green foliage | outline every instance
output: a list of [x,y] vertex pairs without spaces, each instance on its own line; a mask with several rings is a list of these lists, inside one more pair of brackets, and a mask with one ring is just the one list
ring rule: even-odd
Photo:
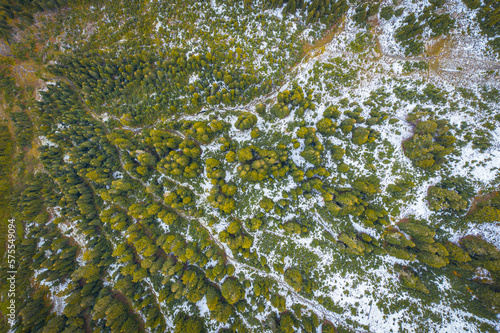
[[468,217],[471,219],[480,222],[495,222],[500,220],[500,196],[498,191],[496,191],[491,193],[487,194],[482,198],[478,198],[478,201],[475,208]]
[[260,103],[256,105],[255,110],[258,114],[263,115],[265,114],[266,110],[266,105],[262,104],[264,103]]
[[302,127],[297,130],[297,136],[302,139],[304,139],[305,147],[304,151],[299,154],[310,163],[316,166],[319,166],[322,160],[321,155],[324,150],[323,146],[319,140],[316,135],[316,129],[312,127]]
[[275,150],[267,150],[258,148],[253,146],[242,149],[237,153],[238,158],[242,163],[237,167],[238,176],[245,181],[254,182],[258,182],[271,177],[275,179],[283,178],[290,170],[292,166],[288,160],[288,151],[285,145],[278,145]]
[[423,26],[418,23],[414,13],[412,13],[406,17],[403,22],[406,25],[403,25],[396,30],[395,38],[403,47],[405,51],[405,56],[421,54],[424,51],[423,42],[419,41],[418,37],[422,34],[423,30]]
[[20,1],[6,0],[1,3],[2,11],[0,22],[0,36],[6,40],[10,40],[14,25],[13,19],[21,22],[23,24],[34,24],[34,16],[37,12],[45,10],[54,10],[65,6],[72,2],[68,0],[50,1],[52,0],[34,1]]
[[323,116],[326,118],[332,118],[337,119],[339,118],[341,114],[337,106],[330,106],[324,111]]
[[[224,169],[223,169],[222,165],[219,160],[212,158],[210,158],[206,160],[206,168],[207,176],[208,178],[217,180],[218,179],[224,178],[226,174]],[[234,160],[230,157],[228,158],[232,161]]]
[[336,160],[340,160],[345,155],[345,151],[342,147],[338,146],[333,146],[332,149],[332,158]]
[[176,317],[175,322],[175,333],[187,332],[200,333],[205,332],[205,330],[203,322],[201,318],[196,317],[181,313]]
[[234,220],[224,232],[223,230],[220,234],[221,241],[226,242],[231,250],[236,254],[239,253],[245,258],[248,258],[251,254],[252,256],[256,253],[251,253],[249,250],[253,243],[252,237],[248,234],[242,226],[240,221]]
[[403,73],[410,73],[416,70],[425,71],[429,69],[429,66],[427,62],[423,61],[419,61],[415,62],[405,61],[405,63],[403,65]]
[[329,118],[324,118],[322,119],[317,122],[316,127],[319,133],[324,134],[322,135],[330,136],[334,134],[336,130],[336,123],[332,122],[333,121]]
[[415,273],[408,269],[402,269],[400,273],[400,279],[405,287],[411,289],[427,294],[429,293],[429,291],[424,285],[419,278]]
[[226,214],[230,214],[235,208],[235,201],[233,197],[235,195],[237,188],[233,183],[226,183],[223,179],[218,185],[214,186],[210,192],[210,194],[207,199],[212,206],[219,209]]
[[356,235],[350,232],[343,232],[338,235],[338,240],[340,243],[342,249],[347,253],[353,255],[364,255],[371,252],[374,248],[374,244],[371,244],[372,238],[366,234],[362,235]]
[[344,134],[346,134],[352,131],[353,127],[353,126],[356,122],[356,120],[351,118],[347,118],[341,122],[341,129]]
[[361,33],[357,33],[355,38],[349,45],[350,49],[354,52],[360,53],[365,51],[374,45],[373,38],[372,34],[367,33],[359,32]]
[[399,229],[410,235],[415,241],[419,242],[430,243],[434,243],[435,231],[432,230],[419,221],[406,221],[398,224]]
[[164,199],[165,204],[175,209],[180,208],[182,209],[195,203],[194,200],[195,196],[190,190],[184,187],[180,187],[176,190],[165,194]]
[[369,138],[370,130],[366,128],[362,127],[356,127],[354,131],[353,132],[352,139],[353,143],[358,144],[356,145],[361,145],[367,142]]
[[234,304],[244,297],[244,291],[243,287],[239,284],[238,280],[233,278],[227,278],[222,284],[221,289],[222,295],[226,300],[229,304]]
[[248,113],[242,113],[238,118],[235,124],[236,129],[245,130],[252,128],[257,122],[257,118],[254,114]]
[[478,150],[483,153],[487,151],[492,145],[491,141],[492,139],[492,135],[489,130],[479,128],[475,128],[474,135],[472,139],[473,147],[473,148]]
[[265,197],[260,201],[259,205],[264,211],[268,212],[272,210],[274,206],[274,202],[269,198]]
[[281,314],[279,322],[279,331],[285,333],[292,333],[296,332],[296,320],[292,314],[288,312],[286,312]]
[[179,129],[184,131],[187,136],[190,136],[197,141],[204,144],[208,144],[214,139],[216,135],[220,133],[224,130],[225,126],[226,125],[222,122],[214,119],[209,122],[199,121],[184,121]]
[[[240,4],[217,0],[215,6],[208,1],[181,2],[112,2],[89,9],[87,2],[42,1],[2,4],[5,23],[16,24],[16,42],[10,45],[16,61],[2,60],[0,84],[9,124],[0,128],[0,207],[3,219],[14,215],[20,227],[16,253],[19,257],[19,314],[15,332],[135,332],[144,331],[205,332],[218,329],[222,332],[274,330],[281,332],[315,332],[320,325],[315,309],[295,302],[302,296],[344,316],[343,309],[326,296],[315,297],[313,292],[328,273],[348,276],[379,262],[375,255],[388,254],[414,263],[399,272],[402,285],[431,296],[436,288],[425,279],[443,274],[451,277],[457,304],[482,319],[487,317],[471,303],[467,287],[489,312],[499,313],[498,281],[500,269],[498,249],[483,240],[467,236],[458,245],[448,242],[448,228],[434,229],[449,222],[449,209],[463,211],[477,183],[440,174],[442,181],[429,189],[428,201],[433,210],[443,210],[427,222],[411,219],[389,226],[390,216],[401,216],[404,206],[414,199],[414,185],[428,179],[428,173],[411,175],[393,158],[394,148],[386,140],[377,147],[373,143],[379,135],[371,125],[396,131],[395,111],[420,102],[457,109],[456,96],[432,85],[410,84],[398,78],[381,78],[383,85],[394,86],[395,99],[382,88],[370,92],[366,101],[351,91],[365,75],[363,59],[348,60],[344,57],[315,61],[302,87],[289,79],[290,71],[302,57],[307,62],[308,43],[324,35],[315,48],[336,33],[338,19],[350,8],[345,1],[244,1]],[[415,135],[402,145],[416,166],[440,165],[453,150],[455,140],[446,122],[433,117],[446,111],[416,108],[407,120],[415,125]],[[434,36],[449,33],[455,24],[440,0],[433,1],[418,18],[410,14],[396,34],[408,54],[420,53],[423,29],[429,28]],[[491,116],[499,92],[485,89],[467,102],[485,112],[484,129],[454,134],[487,153],[497,117]],[[498,193],[476,202],[464,222],[498,222]],[[419,307],[414,309],[383,296],[376,305],[386,315],[402,304],[412,313],[422,309],[422,317],[428,314],[427,295],[415,296]],[[352,3],[356,23],[364,27],[379,10],[380,3]],[[41,101],[21,76],[33,60],[37,77],[57,82],[39,90]],[[355,52],[365,52],[376,45],[370,32],[359,32],[349,47]],[[26,25],[38,4],[50,9],[66,6],[71,15],[37,14],[37,26]],[[251,134],[230,138],[228,121],[243,106],[255,107],[255,112],[241,112],[234,126]],[[62,314],[55,310],[47,286],[68,285],[59,295],[66,303]],[[387,186],[388,197],[381,196],[380,167],[397,178]],[[404,7],[384,6],[379,15],[386,20],[402,15]],[[205,298],[212,322],[205,324],[196,307]],[[403,66],[405,72],[428,69],[428,63],[412,61]],[[275,11],[261,11],[260,4],[297,15],[278,19]],[[477,12],[495,19],[495,13],[485,11],[496,6],[486,2]],[[44,144],[37,150],[28,150],[36,133]],[[331,264],[320,268],[321,254],[328,254]],[[335,286],[321,285],[321,294],[335,292]],[[296,166],[294,161],[299,153],[309,164]],[[325,320],[321,330],[335,332],[335,327]],[[350,148],[349,132],[355,145],[370,144],[367,148]],[[290,289],[280,285],[276,273],[282,274]],[[367,329],[354,320],[346,323],[356,329]],[[352,231],[361,227],[373,228],[370,234]],[[264,125],[255,128],[259,114]],[[355,303],[351,310],[353,319],[357,311]],[[28,64],[22,60],[37,54]],[[9,30],[0,23],[0,32]]]
[[368,6],[368,3],[364,3],[356,7],[354,16],[353,17],[354,22],[355,22],[359,25],[365,25],[366,23],[366,19],[371,16],[377,14],[379,9],[380,4],[379,3],[375,3]]
[[498,1],[488,1],[483,4],[479,1],[471,0],[462,0],[469,8],[474,9],[479,9],[477,14],[476,19],[481,29],[481,33],[491,38],[488,43],[492,46],[496,53],[500,53],[500,45],[498,37],[500,30],[499,16],[498,11],[499,5]]
[[431,186],[428,191],[427,199],[431,210],[442,210],[450,209],[455,211],[459,211],[467,209],[467,201],[462,198],[457,192],[453,190],[449,190],[434,186]]
[[381,8],[380,13],[380,17],[387,21],[391,19],[392,18],[394,14],[394,10],[392,6],[385,6]]
[[302,289],[302,284],[303,280],[301,272],[298,269],[294,268],[290,268],[286,270],[284,275],[285,281],[286,282],[291,286],[299,293]]
[[451,153],[454,149],[453,145],[456,139],[451,135],[445,135],[449,128],[447,125],[447,121],[443,120],[433,121],[429,120],[418,122],[415,129],[415,133],[410,139],[406,140],[403,144],[405,155],[410,158],[417,167],[432,170],[437,169],[441,164],[445,162],[445,156]]

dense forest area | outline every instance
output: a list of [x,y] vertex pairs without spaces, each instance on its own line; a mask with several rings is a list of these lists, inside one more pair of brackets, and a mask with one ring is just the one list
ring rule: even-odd
[[[155,1],[57,0],[5,0],[0,3],[0,207],[1,274],[0,331],[29,332],[407,332],[497,332],[500,328],[500,130],[499,1],[441,0],[420,1],[272,0]],[[15,293],[9,279],[15,274]]]

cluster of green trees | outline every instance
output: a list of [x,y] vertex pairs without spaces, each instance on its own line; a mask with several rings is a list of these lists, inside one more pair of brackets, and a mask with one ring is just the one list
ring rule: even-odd
[[312,279],[307,278],[307,275],[296,268],[288,268],[284,273],[284,280],[298,292],[302,291],[306,293],[311,294],[313,290],[318,286]]
[[427,294],[429,293],[429,291],[422,282],[418,275],[418,274],[408,267],[402,267],[400,271],[400,273],[399,277],[403,284],[406,288],[411,289]]
[[[421,14],[417,18],[414,13],[409,14],[404,20],[402,26],[396,30],[395,38],[403,47],[406,56],[420,54],[424,52],[424,45],[421,39],[422,32],[426,27],[430,28],[432,32],[432,36],[435,37],[448,34],[450,30],[455,27],[455,19],[450,17],[449,13],[436,13],[444,3],[436,1],[429,6],[426,6]],[[387,9],[385,15],[390,16]]]
[[[446,94],[447,93],[431,84],[427,84],[424,88],[421,95],[413,86],[408,89],[404,86],[398,86],[393,89],[393,91],[398,98],[405,101],[415,102],[419,101],[423,103],[430,102],[441,105],[446,104],[447,101]],[[417,106],[408,116],[410,122],[417,120],[425,115],[431,115],[431,111],[420,106]]]
[[[71,275],[77,267],[76,263],[76,259],[79,249],[69,238],[62,236],[54,224],[48,224],[44,226],[40,225],[30,231],[31,234],[27,237],[43,239],[43,243],[37,246],[39,252],[34,256],[32,266],[34,269],[43,271],[36,277],[48,281],[53,281],[54,285],[58,285]],[[30,246],[36,246],[36,244],[30,244]]]
[[376,2],[372,3],[368,2],[363,2],[355,8],[355,14],[353,15],[353,19],[356,24],[361,25],[366,25],[366,20],[371,16],[376,15],[379,11],[380,3]]
[[34,16],[37,12],[45,10],[53,10],[65,6],[74,1],[68,0],[22,0],[18,1],[12,0],[3,0],[0,4],[0,37],[6,40],[11,40],[13,27],[17,26],[15,23],[19,22],[23,24],[30,25],[34,23]]
[[478,12],[475,18],[479,25],[483,34],[491,38],[488,42],[493,48],[495,52],[500,53],[500,38],[498,38],[500,31],[500,24],[499,22],[500,18],[498,10],[500,7],[500,2],[496,0],[488,0],[484,2],[477,0],[462,0],[467,6],[468,8],[473,10],[478,9]]
[[[380,241],[364,233],[357,233],[346,231],[339,234],[338,243],[341,249],[352,255],[364,255],[368,253],[382,254],[386,253],[397,258],[422,263],[435,269],[439,269],[451,273],[460,279],[461,283],[480,300],[488,311],[495,314],[500,313],[500,295],[497,291],[499,278],[499,265],[500,251],[494,246],[478,236],[467,236],[459,240],[458,245],[445,240],[438,240],[436,230],[428,225],[424,221],[411,218],[402,220],[395,226],[389,226],[385,228]],[[401,283],[407,288],[428,294],[429,290],[419,277],[418,269],[413,269],[407,266],[399,267]],[[482,272],[478,277],[478,272]]]
[[247,112],[243,112],[238,118],[234,125],[237,129],[242,130],[246,130],[252,128],[257,122],[257,117],[253,114]]
[[422,71],[426,71],[429,69],[429,65],[428,62],[424,61],[405,61],[405,63],[403,65],[403,70],[402,68],[403,73],[410,73],[416,70]]
[[369,234],[363,233],[356,234],[350,231],[345,231],[339,234],[338,239],[339,248],[349,254],[354,255],[364,255],[372,252],[376,254],[380,254],[384,252],[381,249],[381,245],[377,239],[368,235]]
[[[270,113],[279,118],[282,119],[288,116],[291,112],[291,108],[298,107],[297,112],[297,116],[301,117],[304,115],[304,111],[308,109],[314,109],[314,105],[312,102],[312,96],[310,93],[306,97],[303,90],[295,81],[292,85],[292,90],[285,90],[278,93],[277,98],[277,103],[271,106]],[[256,108],[257,112],[262,114],[266,109],[262,107]]]
[[164,196],[164,200],[165,204],[175,209],[184,209],[195,204],[195,196],[192,191],[185,187],[179,187],[177,190],[167,193],[166,192]]
[[[14,147],[10,133],[6,125],[1,124],[0,127],[0,217],[3,221],[7,221],[10,217],[10,205],[12,193],[12,170]],[[4,222],[0,224],[0,242],[1,246],[0,251],[0,255],[3,257],[5,250],[5,242],[7,235],[7,226]]]
[[130,313],[130,309],[126,309],[128,304],[119,299],[119,295],[113,295],[113,291],[108,287],[103,287],[100,292],[96,302],[92,310],[92,318],[97,321],[101,319],[106,319],[106,326],[110,328],[112,332],[135,332],[139,331],[140,320],[136,314]]
[[[500,257],[500,252],[496,247],[480,237],[471,235],[463,238],[459,241],[461,247],[467,252],[472,261],[466,263],[459,268],[463,278],[468,279],[471,283],[471,288],[474,294],[483,304],[489,311],[497,315],[500,313],[500,294],[498,288],[500,281],[500,271],[499,267]],[[482,269],[486,269],[488,273],[485,277],[478,277],[477,274]]]
[[388,218],[387,213],[383,208],[370,204],[374,195],[380,192],[378,180],[372,177],[358,179],[352,183],[352,188],[335,188],[332,186],[324,187],[323,197],[325,201],[325,209],[331,216],[341,216],[350,215],[355,217],[359,217],[366,226],[379,229],[388,224]]
[[31,143],[33,139],[33,126],[31,121],[26,111],[20,111],[18,112],[11,112],[10,116],[16,128],[15,133],[16,141],[16,145],[23,148],[25,147],[29,148],[31,147]]
[[286,146],[280,143],[275,150],[267,150],[252,146],[240,149],[236,154],[238,161],[242,163],[237,167],[238,176],[242,179],[249,182],[258,182],[270,178],[278,179],[284,177],[289,171],[294,169],[294,163],[288,159],[288,150]]
[[352,141],[354,144],[361,145],[367,143],[371,143],[375,141],[379,134],[379,132],[368,128],[359,126],[354,129],[352,133]]
[[[120,270],[127,284],[138,284],[147,276],[160,276],[164,287],[160,290],[158,302],[165,301],[169,304],[185,297],[190,303],[197,303],[205,294],[209,295],[214,287],[210,280],[222,280],[227,274],[231,275],[235,269],[225,265],[217,249],[208,245],[209,243],[203,242],[198,245],[196,242],[188,241],[178,233],[164,233],[152,228],[151,223],[156,215],[174,229],[184,223],[182,218],[172,212],[165,211],[154,203],[145,209],[139,209],[140,205],[132,205],[129,210],[131,217],[139,219],[139,224],[131,224],[129,219],[121,213],[112,215],[111,221],[122,215],[121,220],[129,221],[126,231],[128,245],[122,243],[115,248],[113,256],[125,265]],[[150,304],[154,307],[147,311],[148,316],[147,325],[164,325],[160,310],[150,295],[144,300],[138,303],[137,307],[141,309],[145,306],[139,304]],[[226,322],[233,311],[225,302],[218,291],[221,306],[210,308],[214,317],[221,322]],[[124,291],[132,298],[134,297],[133,290],[123,284]],[[218,263],[214,266],[207,266],[210,257]],[[200,226],[198,232],[203,234],[203,230]]]
[[492,145],[492,140],[493,138],[491,132],[486,129],[480,128],[476,128],[474,131],[474,135],[466,135],[467,140],[468,139],[472,139],[472,144],[473,148],[478,150],[483,153],[487,151]]
[[436,186],[431,186],[428,190],[427,201],[428,199],[429,208],[436,211],[441,210],[446,210],[448,209],[456,211],[461,211],[466,210],[468,205],[467,201],[454,190],[447,189]]
[[495,192],[488,193],[481,197],[476,198],[475,206],[468,216],[472,220],[480,222],[485,222],[487,223],[500,221],[500,195],[498,191],[493,191]]
[[415,187],[416,185],[415,183],[408,179],[399,179],[393,184],[389,184],[386,189],[386,191],[390,194],[392,198],[385,199],[389,201],[389,203],[396,199],[402,199],[410,189]]
[[[97,322],[91,319],[97,298],[103,287],[102,279],[107,269],[112,263],[110,243],[105,237],[99,237],[102,230],[99,226],[98,219],[92,222],[97,227],[89,238],[88,233],[84,234],[88,247],[87,251],[84,256],[87,266],[78,266],[75,259],[79,251],[71,238],[64,237],[49,219],[46,204],[53,206],[59,203],[61,196],[56,194],[55,190],[57,186],[47,174],[39,174],[36,178],[32,179],[23,193],[20,201],[21,215],[16,217],[31,224],[30,232],[18,247],[19,261],[18,269],[24,273],[18,284],[21,288],[18,297],[20,319],[16,324],[15,329],[31,331],[51,331],[60,332],[65,331],[102,330],[106,327],[113,332],[128,332],[137,331],[138,323],[133,317],[124,327],[122,321],[115,322],[113,317],[108,317],[103,321]],[[30,281],[34,269],[42,269],[36,278],[58,284],[70,280],[71,282],[61,296],[67,296],[66,305],[62,315],[50,314],[51,305],[46,291],[36,286],[32,287]],[[78,206],[74,205],[61,210],[61,217],[54,219],[54,223],[62,223],[64,219],[73,219],[79,229],[89,230],[85,224],[89,215],[82,215]],[[39,239],[45,240],[39,249]],[[29,285],[23,287],[24,282]]]
[[224,122],[216,119],[212,119],[211,121],[189,121],[171,122],[173,129],[181,131],[193,139],[202,144],[209,144],[215,137],[223,132],[228,125]]
[[[279,80],[259,76],[249,64],[252,59],[233,41],[217,50],[212,41],[195,53],[167,47],[159,52],[146,43],[142,52],[126,52],[131,44],[125,39],[123,48],[58,57],[53,73],[65,78],[55,85],[49,85],[37,107],[39,130],[51,143],[40,148],[41,171],[25,186],[15,215],[30,227],[19,248],[21,263],[18,271],[28,272],[19,281],[22,292],[19,298],[20,319],[15,329],[21,331],[61,332],[84,331],[109,332],[137,332],[148,331],[205,332],[203,319],[178,309],[188,307],[191,311],[205,297],[212,318],[226,326],[221,332],[246,332],[241,316],[252,318],[255,303],[259,312],[276,308],[266,320],[269,329],[284,332],[315,332],[320,324],[318,317],[297,304],[287,309],[286,299],[274,280],[259,276],[251,280],[234,276],[235,269],[200,221],[207,218],[210,224],[220,222],[194,207],[199,186],[193,180],[203,174],[202,146],[227,133],[228,125],[214,116],[202,121],[178,120],[186,114],[195,114],[207,105],[237,105],[268,92]],[[381,90],[372,93],[364,104],[372,109],[368,120],[363,119],[360,106],[353,102],[338,126],[341,113],[338,106],[329,106],[315,127],[301,123],[296,135],[306,145],[301,155],[315,167],[300,170],[289,157],[290,140],[295,150],[302,146],[298,140],[285,135],[265,146],[242,146],[226,137],[221,138],[221,150],[226,155],[208,150],[206,173],[213,186],[207,202],[228,216],[237,209],[238,187],[246,182],[272,181],[291,175],[298,187],[283,192],[283,198],[275,201],[265,196],[258,204],[262,210],[241,221],[230,217],[231,224],[217,236],[233,250],[234,257],[257,269],[255,275],[272,272],[266,258],[252,248],[256,231],[276,226],[288,233],[301,234],[314,230],[316,221],[304,213],[291,220],[277,221],[270,213],[283,217],[294,210],[300,194],[309,199],[318,194],[324,199],[324,207],[315,207],[333,218],[344,220],[353,218],[381,232],[388,223],[387,213],[373,198],[380,190],[376,178],[348,179],[350,187],[340,187],[322,164],[325,147],[339,163],[346,152],[343,148],[319,140],[316,130],[326,137],[352,133],[352,141],[358,145],[373,142],[378,134],[368,126],[381,123],[389,116],[381,109],[390,106],[386,99],[389,94]],[[498,250],[478,238],[464,238],[458,246],[439,239],[435,230],[420,221],[411,220],[386,228],[381,240],[363,233],[341,232],[337,244],[349,254],[386,253],[405,259],[415,258],[431,267],[457,269],[472,284],[475,294],[493,311],[498,311]],[[255,112],[269,121],[268,113],[283,119],[293,110],[300,119],[308,109],[314,111],[313,90],[305,91],[294,82],[291,89],[278,93],[277,103],[268,109],[265,104],[257,104]],[[416,121],[414,146],[404,147],[411,152],[425,148],[432,142],[432,158],[437,165],[455,139],[446,136],[445,123]],[[285,4],[284,11],[293,13],[299,8],[306,9],[309,21],[332,23],[349,8],[344,1],[265,1],[270,7]],[[468,189],[443,182],[428,190],[431,209],[463,209]],[[338,57],[330,63],[313,67],[316,78],[324,68],[326,88],[354,84],[358,72]],[[317,283],[306,269],[274,263],[274,268],[294,290],[311,298]],[[25,103],[18,105],[24,111],[11,114],[19,145],[29,146],[33,134]],[[8,129],[3,125],[0,129],[0,175],[11,175],[13,150]],[[481,203],[470,214],[475,220],[494,221],[500,211],[497,193]],[[49,290],[37,283],[42,281],[57,284],[70,283],[61,296],[66,297],[66,307],[61,315],[53,313]],[[441,104],[446,102],[439,89],[429,85],[415,99]],[[415,271],[404,269],[400,276],[407,287],[426,292]],[[243,113],[234,125],[241,130],[251,129],[258,122],[254,113]],[[354,17],[364,20],[378,10],[378,4],[361,4]],[[402,197],[412,184],[402,180],[390,187],[394,197]],[[225,167],[237,162],[239,178],[227,183]],[[8,201],[11,180],[2,176],[0,193],[6,193],[0,204]],[[484,267],[493,278],[479,281],[473,274]],[[163,124],[131,128],[146,123],[152,124],[161,116],[175,119]],[[175,34],[170,26],[158,31],[169,38]],[[333,325],[324,321],[322,332],[335,332]],[[438,31],[449,23],[444,16],[435,26]],[[105,123],[93,115],[111,113]],[[73,235],[78,235],[86,250],[79,249]],[[426,141],[416,148],[416,135],[425,137]],[[233,18],[225,26],[245,26]],[[0,84],[10,89],[13,82],[2,78]],[[63,225],[72,228],[65,237],[60,231]],[[139,3],[133,3],[134,12],[144,9]],[[418,19],[430,23],[436,15]],[[260,137],[259,129],[253,129],[252,138]],[[348,165],[339,164],[339,170],[347,171]],[[138,20],[137,25],[146,25],[149,20]],[[186,36],[195,36],[190,29],[185,29]],[[272,60],[283,67],[283,60]],[[256,142],[269,140],[266,135]],[[338,103],[346,107],[347,99]]]
[[226,229],[219,234],[220,240],[228,244],[229,248],[236,254],[240,253],[245,258],[256,255],[250,251],[250,249],[253,243],[253,239],[246,231],[243,227],[241,222],[235,219]]
[[[314,64],[312,76],[309,80],[312,83],[316,84],[321,89],[329,91],[332,95],[341,96],[338,87],[350,87],[355,85],[358,81],[358,74],[359,68],[353,63],[342,57],[336,57],[327,62],[318,62]],[[312,90],[308,90],[308,96],[312,96]],[[310,108],[314,110],[314,106]]]
[[255,216],[251,218],[247,218],[245,221],[245,226],[247,230],[254,231],[258,230],[265,225],[265,223],[264,214],[260,212],[261,213],[257,213]]
[[[431,229],[422,221],[411,219],[407,221],[405,220],[398,223],[398,229],[391,227],[386,229],[384,233],[384,249],[391,255],[401,259],[412,260],[416,258],[421,262],[425,263],[433,267],[439,268],[447,265],[449,261],[448,257],[449,253],[446,245],[453,246],[449,244],[442,244],[434,240],[435,230]],[[412,238],[408,239],[401,231],[404,232]]]
[[144,141],[150,148],[155,150],[160,160],[156,165],[156,169],[162,173],[173,176],[180,176],[190,178],[195,178],[202,172],[201,159],[200,161],[201,149],[195,141],[181,138],[173,135],[166,131],[165,131],[155,129],[150,131],[148,138]]
[[[382,87],[370,92],[370,96],[362,104],[371,108],[370,114],[370,118],[366,119],[366,124],[370,126],[377,124],[381,124],[384,120],[388,119],[389,115],[386,111],[382,111],[383,108],[392,106],[392,104],[388,98],[391,96],[391,93],[386,91],[384,87]],[[352,112],[359,112],[358,105]],[[357,104],[351,103],[352,106]],[[348,103],[347,99],[344,103]],[[359,117],[359,115],[356,116]]]
[[[327,26],[337,21],[349,8],[349,6],[345,0],[334,1],[322,0],[311,2],[300,0],[267,0],[263,2],[264,6],[273,8],[278,7],[286,3],[284,7],[284,12],[293,14],[300,9],[304,10],[307,14],[306,22],[309,23],[318,20],[322,23],[326,24]],[[245,0],[245,4],[250,5],[253,0]]]
[[[104,110],[122,118],[122,122],[127,125],[151,123],[163,114],[176,114],[180,112],[196,113],[205,104],[215,105],[219,104],[232,105],[250,100],[259,94],[268,92],[271,82],[264,83],[256,75],[245,73],[233,66],[226,68],[228,64],[236,62],[238,57],[229,57],[218,50],[213,55],[209,52],[187,56],[179,49],[173,49],[169,52],[157,54],[146,51],[117,58],[113,54],[90,52],[79,58],[66,57],[56,66],[52,66],[52,72],[57,75],[67,74],[70,80],[80,88],[89,102],[98,109]],[[144,104],[135,109],[121,103],[127,101]],[[191,75],[198,75],[197,82],[188,83]],[[105,108],[101,106],[106,101],[116,108]],[[181,97],[187,94],[192,97]],[[155,98],[149,98],[153,93]]]
[[[332,136],[336,131],[336,129],[337,123],[334,123],[330,118],[326,117],[318,121],[316,125],[317,131],[323,135],[328,136]],[[325,115],[329,113],[327,108],[327,111],[325,111]]]
[[220,179],[212,189],[208,198],[207,198],[211,205],[215,208],[217,208],[224,213],[229,214],[235,210],[236,206],[234,197],[237,191],[237,186],[233,183],[226,183],[224,179]]
[[403,25],[397,29],[395,35],[395,39],[403,46],[406,57],[407,56],[420,54],[424,52],[424,45],[421,39],[421,35],[423,32],[424,27],[417,20],[414,13],[410,13],[403,21],[404,25]]
[[419,17],[419,21],[425,26],[429,27],[432,32],[431,36],[436,37],[449,34],[449,31],[455,27],[456,20],[450,17],[449,13],[445,13],[437,14],[436,11],[440,9],[445,2],[440,0],[431,3],[431,6],[426,6],[422,13]]
[[[89,246],[92,250],[84,255],[85,259],[94,261],[74,271],[73,279],[83,279],[88,283],[98,281],[112,262],[118,260],[124,265],[120,270],[121,281],[120,291],[127,294],[132,301],[134,308],[147,314],[146,326],[155,327],[161,331],[165,329],[165,322],[158,304],[152,296],[152,291],[147,288],[140,292],[141,298],[134,297],[134,291],[140,290],[142,281],[149,274],[156,274],[165,264],[163,248],[158,245],[154,235],[161,235],[155,219],[159,218],[168,225],[183,223],[181,218],[157,204],[153,204],[150,198],[143,204],[132,203],[128,197],[132,196],[137,198],[138,183],[129,178],[113,180],[112,174],[108,181],[95,181],[86,166],[98,166],[106,160],[96,155],[98,151],[85,144],[89,140],[109,148],[110,144],[99,125],[84,122],[91,121],[88,115],[81,113],[80,122],[70,126],[66,131],[79,145],[73,148],[56,135],[47,135],[57,142],[59,146],[45,147],[46,152],[58,152],[50,157],[62,160],[62,149],[69,149],[72,163],[55,169],[53,159],[47,167],[51,172],[59,174],[70,171],[66,176],[73,180],[69,182],[57,177],[66,198],[63,203],[65,215],[70,207],[79,210],[78,227],[87,237],[91,237]],[[181,147],[188,155],[193,148],[188,146],[182,147],[183,141],[172,138],[166,138],[166,132],[147,134],[143,145],[151,152],[133,152],[140,162],[149,167],[153,166],[158,157],[153,154],[165,154],[169,144],[173,147]],[[120,166],[117,148],[145,148],[138,143],[118,137],[114,139],[117,145],[114,149],[108,148],[109,169],[119,170]],[[183,241],[185,245],[167,249],[174,252],[180,260],[197,262],[202,259],[205,263],[209,260],[200,257],[200,249]],[[125,205],[125,209],[110,208],[99,213],[99,198],[96,193],[103,194],[103,198],[121,206]],[[108,239],[116,241],[122,237],[110,230],[125,231],[126,241],[119,244],[124,244],[114,250]],[[107,317],[106,324],[119,326],[113,318]],[[173,299],[175,294],[171,291],[163,297]],[[132,224],[132,219],[138,219],[138,224]],[[199,295],[195,288],[192,295]],[[78,175],[74,174],[73,167],[78,171]],[[78,184],[78,177],[84,181]],[[104,188],[110,182],[111,188]],[[89,180],[93,186],[87,186]],[[122,152],[123,156],[131,156]],[[99,191],[93,192],[96,187]],[[49,160],[43,159],[48,164]]]
[[[416,257],[418,261],[435,268],[446,267],[457,276],[462,278],[462,283],[469,284],[475,294],[490,312],[496,313],[500,312],[500,294],[494,290],[498,284],[498,260],[500,253],[493,245],[476,236],[467,236],[461,239],[458,245],[446,241],[442,242],[435,241],[436,232],[422,222],[411,219],[398,223],[398,228],[412,237],[410,239],[394,228],[388,228],[384,236],[384,248],[389,254],[402,259],[412,260]],[[426,293],[430,292],[420,280],[415,272],[404,268],[401,273],[401,279],[406,287]],[[479,269],[486,269],[490,277],[485,280],[478,279],[476,273]]]
[[322,154],[324,150],[324,147],[316,135],[316,128],[312,127],[302,127],[297,130],[297,137],[304,139],[305,148],[300,154],[304,159],[315,166],[319,166],[322,161]]
[[446,134],[449,129],[447,120],[428,120],[424,121],[419,121],[416,125],[414,131],[414,135],[403,143],[404,152],[406,156],[410,158],[417,167],[430,170],[437,170],[445,161],[445,156],[453,152],[456,139],[453,135]]
[[394,16],[398,17],[402,15],[404,10],[404,8],[402,7],[396,10],[395,11],[393,6],[385,6],[380,9],[380,13],[379,16],[385,20],[387,21],[391,19]]
[[352,51],[357,53],[361,53],[365,52],[375,45],[373,36],[369,33],[365,32],[359,32],[358,34],[357,32],[355,39],[349,43],[349,47]]

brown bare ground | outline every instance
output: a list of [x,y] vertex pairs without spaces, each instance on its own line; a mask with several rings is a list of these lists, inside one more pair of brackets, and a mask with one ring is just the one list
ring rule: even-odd
[[29,87],[36,89],[40,87],[44,83],[36,77],[36,73],[40,67],[33,62],[35,61],[27,60],[29,61],[20,62],[12,67],[12,72],[17,85],[22,88]]
[[325,33],[322,38],[318,40],[313,44],[305,44],[303,47],[303,53],[304,55],[316,49],[322,48],[323,47],[332,40],[337,33],[342,29],[344,21],[345,18],[342,18],[340,22],[334,25],[328,30]]
[[407,218],[403,218],[397,222],[396,225],[398,225],[410,222],[411,221]]

